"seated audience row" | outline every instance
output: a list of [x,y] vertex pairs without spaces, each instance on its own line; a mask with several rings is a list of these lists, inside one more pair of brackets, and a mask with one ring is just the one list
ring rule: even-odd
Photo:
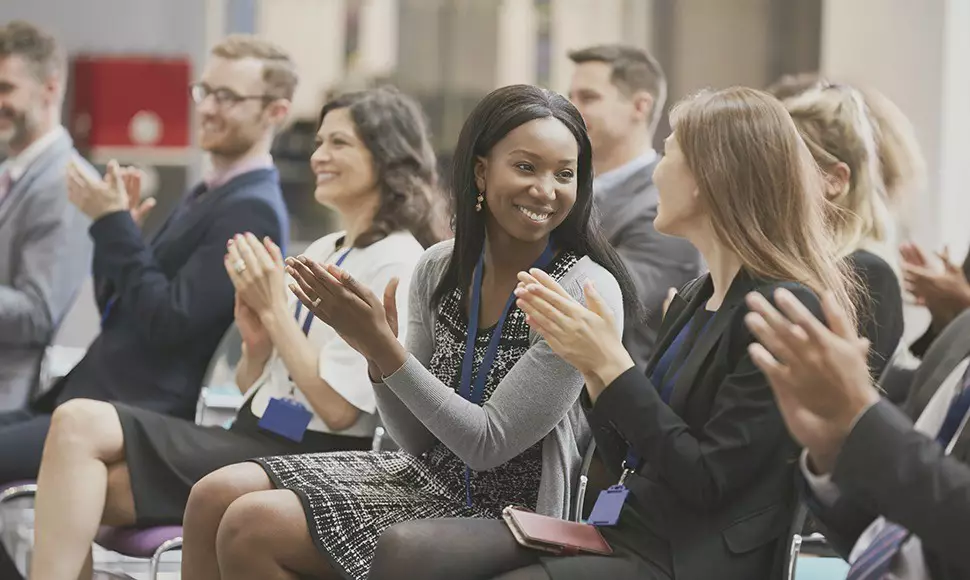
[[[850,578],[956,578],[969,567],[954,541],[966,520],[968,394],[960,317],[927,352],[901,414],[871,387],[895,353],[903,329],[892,204],[907,165],[886,107],[869,107],[876,97],[816,79],[769,94],[745,88],[703,92],[675,106],[663,158],[648,146],[666,95],[662,70],[648,54],[627,47],[601,46],[574,53],[573,104],[555,93],[522,84],[496,90],[479,103],[462,128],[451,169],[455,239],[447,241],[436,197],[435,159],[419,105],[390,87],[339,96],[323,106],[314,156],[315,199],[339,212],[346,229],[317,241],[298,258],[284,258],[287,221],[268,146],[287,114],[298,76],[288,55],[258,38],[236,36],[217,45],[193,94],[200,117],[200,141],[217,170],[191,191],[158,232],[143,243],[140,225],[152,202],[141,199],[139,173],[110,163],[103,181],[73,153],[56,119],[65,74],[55,42],[28,24],[0,28],[0,82],[47,88],[44,100],[18,93],[15,109],[44,115],[46,126],[17,125],[8,145],[15,156],[0,167],[0,196],[30,187],[69,201],[57,231],[89,223],[103,331],[75,370],[29,408],[1,416],[0,474],[11,480],[39,476],[32,578],[90,577],[90,547],[99,525],[185,524],[185,578],[398,578],[403,574],[432,578],[755,578],[780,576],[800,490],[851,564]],[[512,504],[558,520],[571,514],[582,455],[591,439],[616,486],[592,508],[613,556],[555,556],[520,546],[501,519]],[[233,317],[244,344],[236,382],[246,398],[231,428],[201,427],[188,422],[207,362]],[[962,310],[959,300],[931,290],[935,275],[921,249],[903,246],[906,287],[932,307],[936,334]],[[43,298],[64,309],[76,283],[38,268],[30,274],[47,285]],[[56,328],[57,317],[16,310],[35,346]],[[402,451],[368,452],[378,415]],[[943,255],[952,296],[963,296],[967,278]],[[711,271],[690,282],[699,255]],[[891,445],[863,459],[881,437]],[[680,287],[659,309],[664,288]],[[20,372],[21,388],[37,380]]]

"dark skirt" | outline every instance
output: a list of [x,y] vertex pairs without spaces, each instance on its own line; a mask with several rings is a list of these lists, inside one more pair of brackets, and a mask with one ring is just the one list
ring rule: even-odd
[[370,449],[371,438],[344,436],[308,430],[300,444],[258,428],[258,419],[252,412],[247,400],[230,429],[214,426],[199,426],[185,420],[120,403],[114,403],[123,430],[126,459],[134,502],[137,526],[181,525],[191,487],[206,475],[223,467],[268,455],[295,454],[345,450]]

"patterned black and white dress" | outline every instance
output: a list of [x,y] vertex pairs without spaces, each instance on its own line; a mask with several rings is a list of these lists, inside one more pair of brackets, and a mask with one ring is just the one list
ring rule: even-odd
[[[274,457],[256,460],[265,470],[276,487],[293,491],[300,497],[307,517],[308,528],[316,546],[347,579],[366,579],[380,534],[393,524],[420,519],[460,517],[501,518],[501,509],[512,504],[535,509],[542,470],[542,445],[540,441],[516,457],[493,470],[471,473],[472,508],[466,505],[465,466],[461,459],[439,441],[420,458],[405,452],[340,452]],[[443,383],[458,391],[467,327],[467,316],[462,307],[463,291],[456,289],[446,296],[438,310],[434,331],[434,349],[428,369]],[[529,329],[522,311],[514,307],[503,328],[495,361],[486,381],[482,404],[489,399],[505,376],[530,347]],[[547,270],[558,281],[578,260],[571,252],[561,252]],[[492,328],[479,329],[473,368],[475,374],[490,341]]]

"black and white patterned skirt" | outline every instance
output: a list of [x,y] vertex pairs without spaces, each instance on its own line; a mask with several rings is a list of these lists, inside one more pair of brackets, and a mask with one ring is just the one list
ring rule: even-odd
[[493,511],[481,506],[466,507],[464,492],[457,493],[454,485],[440,481],[428,461],[404,452],[336,452],[263,458],[254,461],[261,465],[277,488],[291,490],[300,498],[306,515],[308,528],[317,548],[345,578],[362,580],[367,577],[380,534],[394,524],[421,519],[461,517],[495,518]]

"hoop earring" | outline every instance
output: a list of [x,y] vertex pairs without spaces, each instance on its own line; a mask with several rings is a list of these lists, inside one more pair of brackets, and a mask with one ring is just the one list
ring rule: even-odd
[[484,190],[477,195],[476,212],[481,212],[482,210],[483,204],[485,200],[484,197]]

